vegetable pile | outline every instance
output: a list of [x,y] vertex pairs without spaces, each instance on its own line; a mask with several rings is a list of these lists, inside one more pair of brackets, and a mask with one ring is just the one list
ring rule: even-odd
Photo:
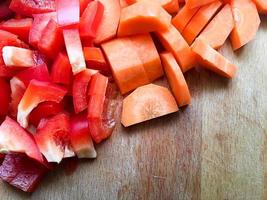
[[[111,135],[116,123],[116,115],[120,110],[119,92],[115,88],[114,81],[123,96],[121,122],[125,127],[178,111],[180,107],[190,105],[191,95],[183,74],[196,67],[200,66],[230,80],[236,75],[237,67],[217,51],[229,37],[234,51],[239,49],[254,38],[259,27],[260,21],[259,14],[267,14],[267,4],[265,0],[189,0],[185,2],[181,0],[38,0],[3,0],[0,5],[0,75],[0,178],[10,184],[26,192],[33,192],[44,175],[54,168],[66,158],[74,157],[83,158],[96,158],[97,154],[93,143],[100,143]],[[172,90],[152,83],[165,75]]]

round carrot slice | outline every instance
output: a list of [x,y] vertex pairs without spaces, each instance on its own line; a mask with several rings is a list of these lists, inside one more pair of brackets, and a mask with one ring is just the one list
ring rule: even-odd
[[178,111],[178,107],[176,103],[175,99],[171,93],[167,88],[153,84],[149,84],[138,88],[132,93],[123,100],[123,107],[122,114],[121,123],[126,127],[155,118],[169,114]]

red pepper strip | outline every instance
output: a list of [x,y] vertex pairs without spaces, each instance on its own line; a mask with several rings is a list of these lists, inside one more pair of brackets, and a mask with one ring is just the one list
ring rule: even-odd
[[80,113],[80,114],[72,116],[71,118],[70,127],[70,136],[71,144],[78,158],[96,158],[97,154],[95,150],[93,142],[90,135],[90,131],[88,125],[87,113]]
[[77,29],[64,29],[63,32],[64,38],[68,56],[72,67],[72,71],[74,75],[86,69],[86,66],[83,51],[79,33],[79,30]]
[[[40,122],[40,123],[37,129],[37,133],[34,136],[38,146],[41,152],[46,158],[48,162],[55,162],[60,163],[63,158],[66,151],[66,149],[70,149],[70,120],[68,115],[64,113],[61,113],[49,119]],[[74,155],[74,153],[71,154]]]
[[86,8],[91,1],[92,3],[92,0],[80,0],[80,15],[81,17],[83,13]]
[[54,62],[52,66],[51,73],[51,78],[52,82],[65,85],[70,85],[72,81],[72,75],[71,66],[68,57],[65,53],[60,52]]
[[37,162],[36,161],[29,158],[24,154],[19,154],[11,153],[13,154],[8,154],[6,155],[2,164],[0,167],[0,178],[8,183],[13,186],[25,192],[33,192],[37,187],[41,181],[42,178],[47,171],[47,168]]
[[25,84],[20,80],[16,77],[14,77],[10,80],[11,92],[11,96],[10,111],[10,115],[14,117],[18,116],[17,115],[17,112],[19,103],[23,96],[26,89]]
[[104,6],[98,1],[94,1],[90,3],[89,3],[87,7],[83,13],[80,20],[80,27],[79,25],[80,31],[80,36],[84,42],[85,39],[86,40],[92,41],[96,36],[96,33],[102,19],[104,11]]
[[0,6],[0,21],[5,20],[9,18],[14,14],[9,8],[10,1],[8,0],[3,0],[5,1],[1,1]]
[[64,101],[59,102],[61,103],[51,102],[45,102],[41,103],[30,113],[29,118],[29,123],[35,125],[33,126],[37,127],[42,118],[48,118],[53,116],[59,113],[64,111]]
[[34,80],[32,80],[26,90],[18,106],[18,111],[17,120],[21,125],[21,126],[26,128],[28,125],[28,117],[32,110],[40,103],[47,101],[51,101],[59,103],[67,93],[67,90],[54,84],[47,82],[42,82]]
[[11,99],[11,91],[9,83],[4,79],[2,78],[0,78],[0,91],[1,89],[0,96],[0,117],[4,117],[3,116],[7,115],[10,101]]
[[73,25],[77,25],[79,24],[80,16],[80,4],[79,0],[56,0],[57,17],[59,26],[64,27]]
[[19,38],[26,42],[28,42],[29,36],[29,32],[33,22],[32,18],[25,18],[21,19],[11,19],[4,22],[0,24],[0,29],[8,31],[19,36]]
[[20,126],[17,122],[12,119],[8,117],[6,117],[5,121],[1,124],[0,129],[0,152],[15,152],[24,153],[30,157],[40,162],[40,163],[44,163],[43,157],[42,156],[31,134],[30,134]]
[[56,12],[50,12],[52,13],[37,14],[33,15],[34,18],[32,26],[29,33],[29,43],[33,46],[37,48],[43,32],[50,20],[53,19],[55,22],[56,20]]
[[30,16],[30,18],[33,14],[37,14],[50,12],[55,11],[56,6],[55,4],[55,0],[12,0],[9,7],[10,9],[18,14],[20,14],[24,16]]
[[73,102],[75,113],[79,113],[83,111],[87,108],[88,104],[87,94],[88,88],[89,83],[91,78],[93,74],[97,73],[97,71],[88,69],[87,69],[83,71],[76,75],[75,75],[73,83],[72,93],[73,97]]
[[51,19],[44,30],[43,31],[41,38],[38,44],[38,47],[40,51],[41,52],[47,56],[53,60],[64,47],[64,42],[63,38],[62,31],[58,26],[56,22],[52,19]]
[[84,47],[83,49],[86,63],[88,68],[102,71],[103,72],[106,74],[112,73],[109,66],[105,59],[105,58],[101,49],[96,47]]

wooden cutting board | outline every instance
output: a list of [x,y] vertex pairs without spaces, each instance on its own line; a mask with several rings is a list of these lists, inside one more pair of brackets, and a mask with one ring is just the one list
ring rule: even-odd
[[25,194],[1,183],[0,188],[0,200],[28,199],[45,200],[55,199],[74,200],[88,199],[97,200],[129,199],[148,200],[187,200],[191,199],[214,200],[267,200],[267,19],[265,17],[255,40],[237,52],[233,53],[228,42],[221,51],[223,54],[239,66],[238,76],[234,79],[229,81],[219,77],[210,72],[202,70],[194,70],[185,75],[192,93],[193,99],[192,105],[175,114],[126,129],[119,125],[111,138],[99,146],[97,146],[98,158],[92,161],[82,161],[79,165],[77,170],[69,176],[61,169],[49,174],[34,194],[30,195]]

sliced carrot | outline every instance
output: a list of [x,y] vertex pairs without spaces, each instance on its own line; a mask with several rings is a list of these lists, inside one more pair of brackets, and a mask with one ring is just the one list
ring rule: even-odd
[[172,20],[172,24],[182,33],[184,29],[189,22],[197,12],[199,10],[198,6],[197,8],[190,9],[187,5],[187,3],[178,13]]
[[191,101],[191,97],[186,81],[182,72],[174,57],[172,53],[166,52],[161,54],[160,55],[161,59],[167,78],[179,107],[186,106],[184,105],[189,105]]
[[174,98],[171,93],[167,88],[153,84],[149,84],[138,88],[132,93],[123,100],[123,107],[122,114],[121,123],[126,127],[136,124],[162,116],[178,111],[178,107]]
[[171,22],[171,15],[166,12],[160,5],[154,3],[143,1],[141,1],[129,6],[122,9],[121,14],[120,22],[118,32],[118,36],[125,36],[129,35],[146,33],[161,30],[167,29]]
[[144,69],[142,62],[139,57],[139,56],[135,50],[136,49],[130,48],[132,45],[130,38],[118,38],[105,43],[101,45],[108,60],[110,64],[112,70],[113,76],[122,94],[126,93],[137,88],[138,87],[149,83],[149,80]]
[[211,47],[200,39],[196,39],[192,46],[192,50],[197,54],[198,62],[199,62],[201,66],[227,78],[232,78],[236,75],[237,67],[233,64],[231,63],[224,57],[218,52]]
[[199,9],[198,11],[187,25],[182,33],[182,34],[188,43],[188,44],[192,44],[192,43],[194,40],[202,30],[208,23],[216,13],[222,5],[223,4],[219,1],[216,1],[212,3],[204,6]]
[[193,8],[199,7],[205,5],[206,5],[212,2],[217,1],[215,0],[187,0],[186,3],[188,6],[188,7],[192,9]]
[[234,21],[232,13],[231,6],[228,4],[226,4],[207,26],[204,30],[200,35],[199,38],[214,48],[217,49],[223,45],[230,34],[234,27]]
[[104,6],[104,11],[102,20],[98,28],[95,40],[93,41],[97,44],[99,44],[112,38],[116,36],[118,26],[119,22],[121,9],[119,0],[99,0]]
[[262,14],[267,14],[267,1],[265,0],[253,0],[257,7],[258,11]]
[[257,11],[257,9],[254,3],[250,0],[232,0],[231,7],[232,5],[233,15],[234,13],[235,26],[232,32],[230,37],[231,39],[233,49],[236,50],[246,44],[254,38],[258,30],[260,24],[260,20],[259,15]]
[[152,82],[163,75],[163,70],[161,64],[160,58],[158,53],[151,36],[149,35],[151,34],[144,34],[140,35],[136,35],[129,38],[132,42],[133,46],[138,54],[144,66],[148,79]]
[[171,25],[167,30],[161,31],[156,32],[156,34],[165,48],[173,53],[183,72],[185,72],[192,68],[196,64],[195,60],[195,56],[193,52],[191,50],[189,46],[180,33],[175,27]]

